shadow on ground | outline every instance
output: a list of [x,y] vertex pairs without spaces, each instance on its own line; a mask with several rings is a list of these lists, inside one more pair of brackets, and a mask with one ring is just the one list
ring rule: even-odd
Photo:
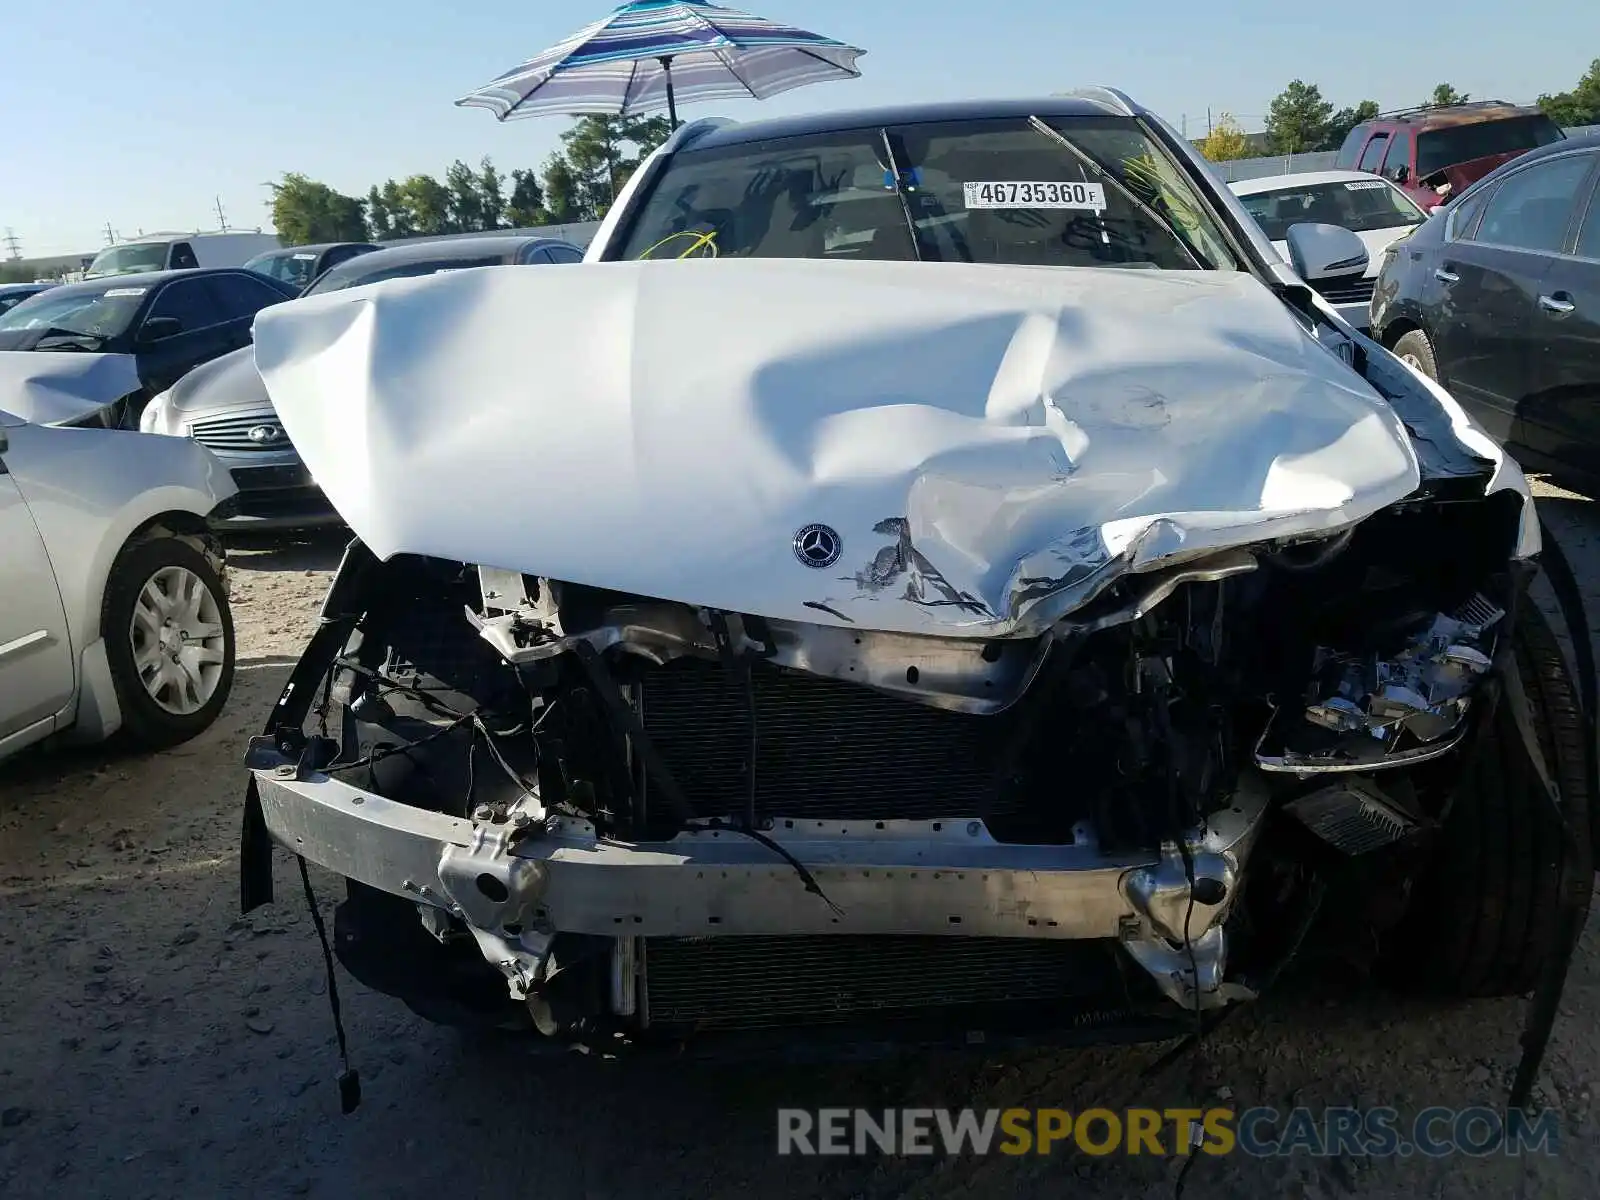
[[262,535],[250,538],[228,538],[226,546],[229,569],[249,571],[333,570],[353,536],[343,528],[269,537]]

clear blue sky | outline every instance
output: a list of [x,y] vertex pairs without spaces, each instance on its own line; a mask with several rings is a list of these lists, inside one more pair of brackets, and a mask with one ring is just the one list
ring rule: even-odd
[[[26,255],[93,250],[107,221],[125,237],[139,229],[214,227],[213,197],[220,194],[231,225],[269,227],[264,183],[294,169],[358,195],[374,182],[489,156],[503,169],[538,165],[555,145],[563,117],[497,123],[487,111],[455,108],[451,101],[610,10],[607,0],[473,5],[435,0],[9,0],[0,11],[0,228],[13,228]],[[692,107],[686,115],[748,116],[909,100],[1046,93],[1093,82],[1116,84],[1178,123],[1203,131],[1206,111],[1232,110],[1256,128],[1272,96],[1293,76],[1318,83],[1338,106],[1370,97],[1387,107],[1420,101],[1441,80],[1470,93],[1519,100],[1570,87],[1600,50],[1600,3],[1565,0],[1459,0],[1384,13],[1362,6],[1258,0],[1104,2],[1100,0],[744,0],[751,9],[866,48],[863,79],[803,89],[768,102]]]

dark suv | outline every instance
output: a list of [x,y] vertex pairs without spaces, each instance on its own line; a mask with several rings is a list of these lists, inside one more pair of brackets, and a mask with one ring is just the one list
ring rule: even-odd
[[1449,106],[1427,106],[1384,114],[1356,126],[1341,145],[1335,167],[1377,173],[1400,185],[1425,211],[1437,207],[1505,162],[1526,151],[1564,139],[1562,129],[1539,108],[1515,106],[1503,101],[1483,101]]

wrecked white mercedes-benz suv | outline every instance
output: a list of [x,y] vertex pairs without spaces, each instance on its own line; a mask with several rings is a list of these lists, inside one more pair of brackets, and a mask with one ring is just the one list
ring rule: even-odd
[[1178,136],[1116,92],[683,128],[631,179],[578,272],[476,269],[359,288],[264,310],[255,326],[255,359],[287,432],[354,534],[311,643],[250,755],[242,876],[246,909],[270,899],[272,843],[347,880],[333,944],[352,975],[439,1021],[527,1025],[557,1043],[641,1047],[701,1035],[829,1041],[853,1033],[994,1044],[1014,1037],[1168,1037],[1262,992],[1294,955],[1332,955],[1398,982],[1472,996],[1532,989],[1589,905],[1591,761],[1582,706],[1549,625],[1528,598],[1541,540],[1524,475],[1442,390],[1338,319],[1315,283],[1364,271],[1360,240],[1323,225],[1290,230],[1291,270]]

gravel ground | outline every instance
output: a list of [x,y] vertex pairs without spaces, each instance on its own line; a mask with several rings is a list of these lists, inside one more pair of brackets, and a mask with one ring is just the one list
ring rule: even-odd
[[[823,1068],[632,1065],[533,1057],[513,1044],[477,1041],[423,1024],[400,1005],[347,982],[342,995],[366,1102],[353,1117],[340,1117],[320,953],[289,861],[278,860],[279,904],[238,918],[236,852],[244,745],[282,685],[338,557],[333,544],[234,555],[231,575],[241,663],[229,708],[206,736],[156,758],[92,751],[29,755],[0,769],[0,1188],[4,1197],[436,1196],[536,1191],[551,1200],[671,1196],[916,1197],[1171,1196],[1175,1163],[1139,1157],[779,1159],[774,1152],[776,1106],[1172,1106],[1225,1099],[1234,1106],[1309,1104],[1467,1105],[1500,1103],[1515,1059],[1523,1005],[1506,1000],[1444,1009],[1403,1002],[1333,980],[1303,980],[1234,1018],[1185,1064],[1146,1086],[1132,1078],[1161,1048],[1040,1052],[996,1058],[937,1057]],[[1559,1154],[1531,1159],[1250,1160],[1240,1156],[1197,1162],[1185,1194],[1192,1197],[1595,1197],[1600,1191],[1593,1095],[1600,1078],[1600,966],[1592,922],[1566,994],[1540,1093],[1565,1115]],[[1600,617],[1600,513],[1585,499],[1545,487],[1540,504],[1585,580],[1592,611]]]

